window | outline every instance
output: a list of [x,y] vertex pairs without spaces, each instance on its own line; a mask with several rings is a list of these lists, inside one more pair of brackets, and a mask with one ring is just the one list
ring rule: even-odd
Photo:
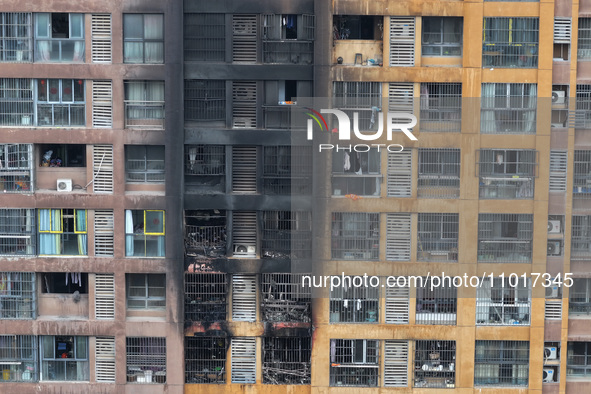
[[37,350],[37,337],[30,335],[0,335],[0,365],[3,365],[3,380],[13,382],[33,382],[38,381]]
[[70,144],[43,144],[39,146],[39,155],[41,159],[39,165],[41,167],[86,167],[86,145]]
[[458,240],[459,218],[459,214],[433,213],[418,213],[418,243],[417,261],[458,261]]
[[462,56],[462,45],[463,25],[462,18],[458,17],[422,17],[422,56]]
[[573,194],[573,198],[578,199],[587,199],[591,198],[591,150],[575,150],[574,155],[574,171]]
[[126,210],[125,222],[126,242],[125,244],[126,256],[147,257],[165,257],[165,212],[161,210]]
[[578,56],[578,60],[591,60],[591,18],[579,18],[578,23],[578,44],[577,48]]
[[569,316],[584,315],[588,315],[591,311],[591,279],[587,278],[575,278],[573,281],[573,285],[570,289],[569,294]]
[[185,273],[185,320],[188,322],[213,322],[226,320],[227,310],[227,302],[226,295],[228,290],[226,274],[212,273]]
[[185,383],[219,384],[226,383],[226,358],[228,343],[228,339],[224,337],[206,337],[197,336],[193,337],[185,337]]
[[31,13],[0,13],[0,61],[5,62],[28,62],[32,61],[32,44]]
[[287,259],[300,259],[311,258],[312,226],[311,212],[307,211],[263,211],[262,252],[262,258]]
[[263,337],[263,364],[262,368],[263,380],[263,384],[279,384],[284,385],[311,384],[311,337]]
[[312,149],[308,146],[263,146],[263,190],[265,194],[296,195],[311,194],[312,156]]
[[226,247],[227,243],[226,232],[226,215],[225,211],[213,210],[192,211],[188,210],[185,213],[185,246],[187,255],[191,256],[196,255],[211,257],[222,257],[226,256]]
[[480,198],[501,199],[516,199],[527,198],[532,199],[534,195],[534,185],[537,174],[537,151],[533,150],[511,150],[487,149],[479,151],[478,165],[480,178],[479,177]]
[[479,214],[478,237],[478,262],[528,263],[531,263],[532,257],[533,217],[531,214]]
[[416,324],[445,325],[456,325],[457,299],[457,288],[451,283],[441,278],[441,286],[435,286],[438,282],[434,282],[430,276],[417,281],[416,296]]
[[164,129],[164,81],[124,81],[125,99],[125,128],[152,129]]
[[127,337],[126,340],[127,381],[133,383],[166,383],[166,338],[156,337]]
[[336,212],[332,214],[332,259],[359,260],[377,260],[379,253],[379,213],[346,213]]
[[88,273],[81,273],[71,272],[69,273],[41,273],[41,280],[40,284],[41,288],[41,293],[48,294],[73,294],[77,292],[81,294],[88,294]]
[[297,64],[304,64],[309,65],[313,63],[314,17],[313,15],[277,14],[270,14],[268,15],[263,15],[263,63],[270,63]]
[[[576,107],[574,119],[576,128],[587,129],[591,129],[591,85],[587,85],[578,84],[576,87],[576,96],[575,107]],[[591,54],[591,49],[589,51]]]
[[333,196],[344,196],[350,194],[365,196],[379,196],[382,179],[381,170],[381,154],[375,149],[371,149],[366,152],[349,152],[344,150],[332,152],[332,180]]
[[537,85],[533,84],[509,83],[488,83],[482,84],[481,115],[481,133],[494,134],[516,133],[525,134],[530,134],[535,133],[536,127]]
[[191,192],[196,192],[200,194],[220,193],[225,192],[226,173],[225,169],[226,153],[226,147],[223,145],[185,145],[185,163],[184,167],[185,175],[185,185],[187,190]]
[[421,148],[419,151],[419,169],[417,191],[418,196],[424,198],[458,198],[460,186],[460,149],[438,148]]
[[[291,106],[297,104],[296,97],[310,97],[313,95],[312,90],[312,81],[306,80],[268,80],[263,82],[264,86],[263,119],[263,127],[266,129],[290,129],[294,127],[291,120],[292,108]],[[297,41],[284,41],[286,42],[297,43]]]
[[163,63],[164,55],[164,22],[162,14],[123,14],[124,58],[124,63]]
[[567,351],[567,377],[583,377],[587,378],[591,377],[591,342],[570,342],[569,340]]
[[32,209],[0,209],[0,255],[8,256],[13,255],[36,255],[36,228],[35,211]]
[[475,360],[474,373],[475,375],[474,386],[522,386],[527,387],[529,375],[529,342],[525,341],[506,341],[484,340],[477,340],[475,350]]
[[415,342],[414,375],[414,387],[437,388],[455,388],[456,341],[424,340],[418,340]]
[[379,322],[379,306],[380,302],[379,291],[379,287],[367,286],[369,287],[355,287],[350,285],[333,288],[331,286],[330,299],[330,323],[375,323]]
[[311,322],[311,288],[302,286],[302,274],[278,273],[266,273],[261,275],[260,282],[260,293],[262,297],[261,309],[262,321],[269,322]]
[[30,126],[34,124],[34,107],[33,80],[26,78],[0,78],[0,126]]
[[164,146],[134,145],[125,145],[126,163],[126,182],[140,182],[145,183],[160,182],[164,182],[165,178],[165,167],[164,162],[165,150]]
[[509,278],[482,278],[482,285],[477,288],[476,311],[476,325],[530,325],[531,301],[531,283],[529,277],[524,285],[524,277],[519,277],[518,281],[513,277]]
[[35,62],[84,62],[85,56],[84,14],[64,13],[37,13],[35,16]]
[[383,17],[379,16],[351,15],[333,15],[333,39],[338,40],[352,39],[361,40],[381,40],[383,31]]
[[333,87],[334,107],[342,110],[349,115],[349,119],[354,119],[354,112],[358,112],[358,129],[362,131],[377,130],[379,125],[379,117],[382,105],[382,87],[380,82],[333,82]]
[[163,274],[126,274],[127,284],[127,309],[164,309],[166,305],[166,276]]
[[571,260],[588,260],[591,255],[591,216],[574,215],[572,219],[571,248]]
[[[36,278],[35,273],[19,272],[0,272],[0,319],[34,319],[36,316],[36,290],[35,292]],[[0,338],[0,361],[2,352],[1,337]]]
[[420,96],[420,128],[422,132],[459,132],[461,128],[462,83],[421,83],[420,87],[421,91]]
[[226,115],[226,80],[185,80],[185,84],[184,88],[185,94],[184,98],[185,116],[185,121],[208,121],[215,122],[221,126],[225,125]]
[[88,338],[83,336],[40,336],[41,360],[41,381],[89,381],[88,340]]
[[184,57],[185,61],[204,61],[225,62],[225,14],[214,14],[210,13],[196,14],[192,14],[184,13]]
[[378,387],[379,383],[379,356],[380,340],[350,339],[331,339],[330,346],[330,386],[353,386]]
[[483,61],[482,59],[483,67],[515,68],[537,68],[538,63],[539,19],[533,18],[493,17],[495,18],[484,18]]
[[39,221],[39,255],[76,255],[87,256],[87,211],[75,209],[38,209]]
[[36,79],[37,97],[37,126],[85,126],[85,95],[84,80],[78,79]]

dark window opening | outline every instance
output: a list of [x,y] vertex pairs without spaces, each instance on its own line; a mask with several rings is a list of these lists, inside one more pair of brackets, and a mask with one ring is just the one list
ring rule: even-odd
[[72,144],[44,144],[40,146],[40,167],[86,167],[86,145]]
[[88,274],[86,273],[64,272],[66,273],[43,273],[41,279],[42,283],[41,284],[42,293],[72,294],[77,291],[81,294],[88,294]]
[[288,15],[283,15],[282,22],[285,28],[285,36],[284,34],[285,39],[297,39],[297,15],[290,14]]
[[261,280],[262,308],[262,321],[287,322],[311,322],[311,317],[310,305],[311,303],[311,293],[310,288],[301,286],[302,280],[302,274],[276,273],[270,273],[266,274],[262,274]]
[[213,210],[201,210],[199,211],[186,211],[185,216],[185,246],[189,254],[195,254],[203,256],[218,257],[225,256],[226,252],[226,215],[225,211]]
[[285,101],[294,101],[293,99],[297,97],[297,81],[295,80],[286,80],[285,83]]
[[207,384],[216,383],[226,383],[226,374],[225,367],[228,342],[226,338],[222,337],[187,337],[185,340],[185,368],[186,372],[185,383],[203,383]]
[[197,322],[201,321],[210,322],[226,320],[227,298],[227,281],[226,274],[210,273],[205,273],[201,274],[195,273],[187,273],[185,276],[185,320]]
[[383,30],[382,17],[378,16],[337,15],[336,15],[333,18],[333,33],[336,39],[355,39],[368,40],[381,39],[378,35]]
[[51,28],[52,32],[51,34],[52,38],[69,38],[69,13],[51,13]]
[[310,361],[311,363],[311,338],[307,337],[280,338],[276,337],[265,337],[263,340],[263,384],[310,384],[311,374]]

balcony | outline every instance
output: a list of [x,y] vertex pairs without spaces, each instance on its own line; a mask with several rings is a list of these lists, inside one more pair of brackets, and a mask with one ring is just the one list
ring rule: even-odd
[[264,123],[264,127],[267,129],[291,129],[291,105],[279,105],[275,106],[267,105],[263,105]]
[[531,263],[532,253],[532,244],[531,240],[508,239],[490,239],[486,240],[480,240],[478,247],[478,262],[481,263],[493,262],[512,263]]
[[511,178],[480,177],[480,198],[487,199],[529,199],[533,198],[534,192],[534,183],[533,178],[515,176]]
[[209,226],[187,225],[185,227],[185,247],[188,252],[193,252],[200,255],[219,257],[225,256],[226,250],[226,226]]
[[164,130],[164,101],[149,101],[129,100],[125,100],[125,128],[136,129],[153,129]]
[[458,198],[460,193],[460,180],[458,176],[435,175],[419,175],[417,190],[417,194],[419,198]]
[[313,41],[289,40],[263,40],[263,62],[265,63],[311,65],[313,64]]
[[[333,64],[340,64],[348,66],[382,66],[383,58],[383,42],[379,40],[335,40],[334,43],[333,60]],[[342,57],[342,64],[337,60]],[[357,56],[359,53],[361,56]]]

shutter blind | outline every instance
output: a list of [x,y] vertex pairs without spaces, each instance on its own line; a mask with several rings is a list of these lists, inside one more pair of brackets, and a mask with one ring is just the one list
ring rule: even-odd
[[548,320],[561,320],[562,318],[562,301],[561,299],[559,300],[546,300],[545,303],[545,319]]
[[384,387],[404,387],[408,386],[408,341],[402,341],[386,340],[385,343],[384,368]]
[[550,153],[550,167],[549,190],[554,191],[562,192],[566,191],[567,175],[567,151],[551,150]]
[[561,43],[570,44],[571,40],[571,35],[572,27],[571,18],[567,17],[554,17],[554,43]]
[[242,14],[240,15],[233,15],[232,20],[233,33],[232,48],[232,58],[233,62],[250,63],[255,63],[257,60],[257,43],[258,39],[257,30],[257,15],[250,15]]
[[95,256],[100,257],[112,257],[114,252],[114,216],[112,210],[94,210],[94,232]]
[[391,261],[410,261],[411,237],[411,220],[410,213],[387,214],[386,251],[386,260]]
[[415,28],[415,17],[398,17],[392,16],[390,19],[390,66],[414,66]]
[[93,63],[110,63],[112,60],[112,49],[111,44],[112,40],[111,19],[111,14],[92,14],[91,19],[91,54]]
[[405,150],[401,152],[389,152],[388,155],[387,178],[387,193],[388,197],[411,197],[412,175],[412,150]]
[[115,289],[114,274],[95,274],[95,317],[97,320],[108,319],[115,319]]
[[253,275],[247,275],[235,274],[232,279],[232,319],[235,321],[248,321],[252,322],[256,321],[256,277]]
[[236,193],[257,193],[257,146],[234,146],[232,149],[232,191]]
[[256,81],[237,81],[232,84],[233,99],[232,106],[233,121],[232,122],[233,128],[256,128],[257,124],[256,109],[256,104],[257,100],[256,95]]
[[256,382],[256,342],[255,338],[249,337],[236,337],[231,339],[231,379],[232,383],[236,383],[251,384]]
[[113,145],[93,145],[93,172],[94,176],[93,189],[94,193],[113,193]]
[[409,324],[409,304],[410,290],[407,281],[407,286],[403,287],[393,286],[386,286],[385,311],[385,322],[389,324]]
[[92,81],[92,117],[93,127],[98,128],[112,128],[112,81],[100,80]]
[[116,369],[115,360],[115,337],[96,337],[95,346],[95,366],[96,382],[115,382]]

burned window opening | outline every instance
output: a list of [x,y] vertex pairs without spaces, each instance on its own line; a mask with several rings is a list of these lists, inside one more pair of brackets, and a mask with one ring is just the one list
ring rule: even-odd
[[228,342],[225,337],[187,337],[185,340],[185,383],[221,384],[226,382],[226,372],[225,367]]
[[205,273],[201,274],[191,273],[185,274],[185,320],[189,321],[203,321],[210,322],[226,320],[227,306],[227,279],[226,274],[218,273]]
[[311,212],[307,211],[263,211],[263,231],[262,242],[263,258],[311,258]]
[[185,211],[185,246],[187,255],[202,257],[224,257],[226,253],[226,212],[217,210],[203,210],[199,211]]
[[303,322],[307,323],[311,321],[311,288],[301,286],[301,282],[302,274],[278,273],[261,274],[262,316],[263,321],[276,322]]
[[60,272],[62,273],[46,273],[42,274],[42,281],[41,285],[42,293],[74,294],[76,291],[80,294],[88,294],[88,273]]
[[310,384],[311,378],[311,337],[263,337],[263,384]]

